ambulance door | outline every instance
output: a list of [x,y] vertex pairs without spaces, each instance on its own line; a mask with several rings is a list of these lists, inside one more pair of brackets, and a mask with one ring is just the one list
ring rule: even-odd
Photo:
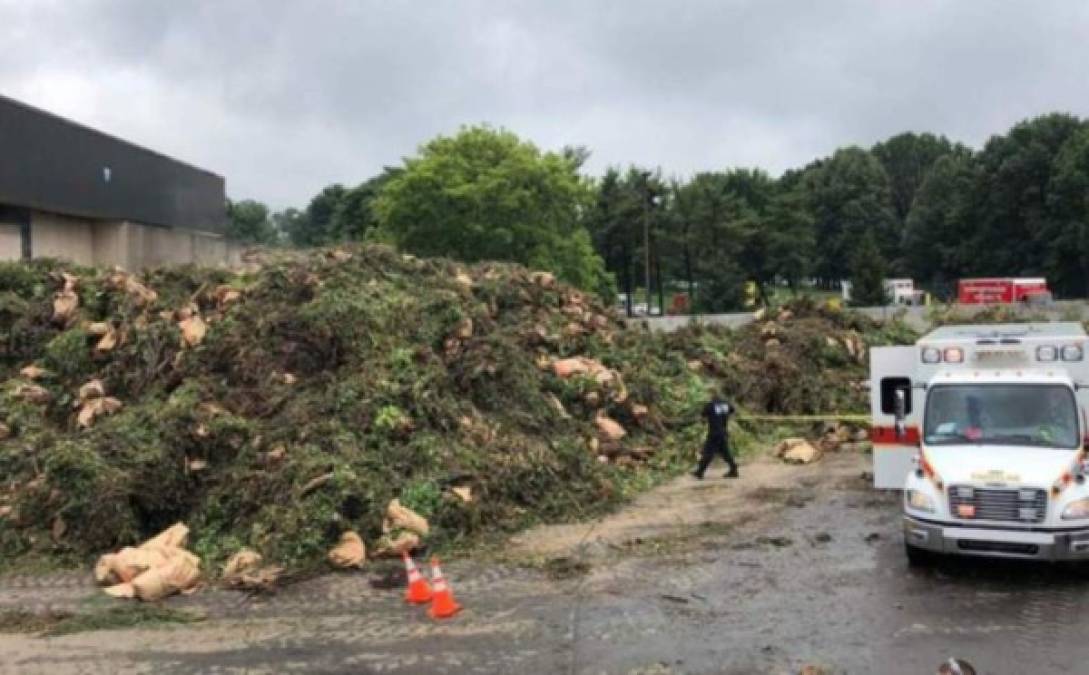
[[[870,349],[871,403],[874,487],[880,488],[903,489],[908,474],[913,468],[912,458],[918,450],[922,415],[923,392],[912,379],[917,372],[919,348],[915,346],[897,346],[893,347],[878,347]],[[903,418],[902,433],[897,432],[896,420],[898,407],[902,408]]]

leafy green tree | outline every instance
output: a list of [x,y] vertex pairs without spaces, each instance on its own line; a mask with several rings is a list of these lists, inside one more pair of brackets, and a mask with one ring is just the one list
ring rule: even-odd
[[787,283],[792,290],[797,291],[803,281],[809,277],[814,264],[815,236],[812,216],[805,206],[804,195],[798,190],[780,182],[777,186],[775,195],[767,205],[762,220],[764,231],[763,236],[768,264],[766,270],[754,277],[765,286],[773,280],[780,280]]
[[928,133],[919,134],[907,132],[892,137],[872,147],[871,152],[881,163],[888,177],[892,205],[896,216],[901,224],[906,222],[917,192],[931,167],[937,159],[951,153],[968,154],[968,149],[961,145],[954,145],[947,138]]
[[738,169],[725,172],[698,173],[688,184],[674,182],[669,201],[667,256],[673,259],[675,274],[685,280],[699,311],[723,311],[741,308],[743,300],[746,281],[754,282],[763,302],[770,302],[770,287],[783,281],[796,288],[809,273],[813,249],[812,220],[796,181],[776,181],[761,170]]
[[359,185],[346,191],[336,203],[329,223],[328,238],[330,242],[364,240],[378,225],[378,219],[374,209],[374,203],[381,190],[401,170],[394,167],[386,167],[381,173]]
[[1089,295],[1089,124],[1083,124],[1081,129],[1064,142],[1055,160],[1047,199],[1051,225],[1042,233],[1047,239],[1044,267],[1053,286],[1068,295],[1083,298]]
[[616,277],[627,298],[627,311],[630,316],[636,288],[645,285],[645,266],[644,223],[651,229],[652,257],[660,261],[660,249],[663,244],[663,208],[667,190],[658,173],[632,166],[622,174],[618,168],[609,168],[597,185],[595,198],[585,220],[595,247],[605,261],[607,270]]
[[348,190],[339,184],[334,184],[325,188],[310,201],[304,213],[304,217],[293,222],[294,228],[288,232],[289,239],[297,246],[306,247],[320,246],[337,241],[333,229],[334,216],[344,200]]
[[254,200],[244,200],[236,202],[227,199],[227,220],[226,237],[244,244],[275,244],[278,240],[278,233],[270,217],[268,207],[262,203]]
[[851,303],[856,306],[875,306],[887,304],[889,300],[885,289],[886,265],[872,230],[865,230],[861,235],[853,251],[851,260],[850,293]]
[[702,312],[721,312],[740,308],[744,301],[744,286],[747,276],[743,260],[748,232],[752,224],[752,210],[735,189],[741,182],[724,173],[705,172],[697,174],[689,183],[677,189],[675,198],[682,226],[686,231],[684,245],[697,291],[693,299],[695,308]]
[[872,154],[856,146],[838,150],[829,158],[808,166],[801,182],[814,223],[816,246],[814,273],[824,286],[831,287],[849,276],[851,259],[858,242],[868,233],[872,235],[885,260],[895,260],[901,254],[901,233],[893,211],[887,177],[883,167]]
[[950,154],[937,159],[918,190],[907,220],[905,235],[904,256],[907,272],[918,282],[928,286],[941,297],[952,297],[956,279],[972,266],[973,253],[966,244],[975,225],[976,193],[979,180],[977,164],[969,154]]
[[747,280],[755,283],[758,294],[765,305],[770,303],[769,290],[783,271],[780,257],[788,253],[783,247],[786,243],[780,235],[779,227],[787,226],[789,222],[777,218],[785,214],[776,207],[777,220],[770,217],[772,204],[777,202],[778,190],[776,182],[766,173],[758,169],[735,169],[725,173],[725,185],[728,192],[737,200],[741,207],[736,224],[737,236],[741,237],[741,247],[739,264]]
[[1049,243],[1058,233],[1052,218],[1054,204],[1049,202],[1050,186],[1055,160],[1065,143],[1083,127],[1076,117],[1057,113],[1039,117],[1017,124],[1004,136],[993,136],[978,155],[980,181],[976,187],[976,206],[970,235],[965,240],[964,248],[972,253],[970,271],[975,274],[1013,276],[1043,274]]
[[593,200],[589,184],[577,173],[577,159],[570,154],[544,152],[508,131],[481,126],[464,128],[454,136],[439,136],[423,146],[417,157],[406,159],[403,171],[386,182],[374,204],[381,230],[405,251],[425,256],[445,255],[467,261],[509,260],[552,271],[561,279],[587,289],[611,294],[612,283],[601,259],[594,251],[581,218]]

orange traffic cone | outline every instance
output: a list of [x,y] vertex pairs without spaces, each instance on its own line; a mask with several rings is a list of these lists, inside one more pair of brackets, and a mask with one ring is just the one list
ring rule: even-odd
[[443,576],[437,557],[433,557],[431,561],[432,578],[434,589],[431,606],[428,612],[433,619],[450,618],[462,609],[453,596],[452,590]]
[[432,589],[430,585],[420,572],[407,551],[403,551],[402,554],[406,570],[408,580],[408,584],[405,599],[406,602],[412,604],[422,604],[426,603],[432,599]]

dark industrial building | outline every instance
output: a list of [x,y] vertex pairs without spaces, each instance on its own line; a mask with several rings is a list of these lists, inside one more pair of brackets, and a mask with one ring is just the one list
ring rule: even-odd
[[117,265],[129,269],[171,263],[232,264],[238,250],[223,236],[226,222],[224,178],[0,95],[0,260],[52,256],[83,264]]

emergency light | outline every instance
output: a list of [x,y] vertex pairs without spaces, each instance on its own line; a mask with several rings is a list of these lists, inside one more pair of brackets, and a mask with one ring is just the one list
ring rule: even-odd
[[1060,360],[1068,362],[1073,362],[1082,361],[1084,357],[1084,352],[1081,346],[1072,344],[1065,345],[1060,348],[1053,345],[1042,345],[1037,347],[1036,354],[1037,360],[1041,362],[1054,362]]
[[964,351],[959,347],[949,347],[944,350],[943,356],[945,363],[962,363],[964,359]]

